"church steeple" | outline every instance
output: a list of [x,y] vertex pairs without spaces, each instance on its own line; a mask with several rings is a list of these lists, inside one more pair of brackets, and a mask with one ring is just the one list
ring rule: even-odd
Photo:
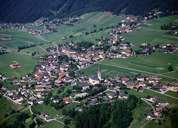
[[100,69],[98,64],[97,75],[98,78],[101,82],[102,78],[101,74]]

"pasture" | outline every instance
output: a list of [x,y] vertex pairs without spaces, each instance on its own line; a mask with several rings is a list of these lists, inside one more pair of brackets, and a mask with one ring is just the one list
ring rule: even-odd
[[[8,53],[10,54],[1,55],[0,58],[0,72],[7,75],[7,76],[12,77],[19,77],[28,73],[32,72],[34,68],[37,63],[37,60],[28,55],[24,54],[14,53]],[[21,66],[21,68],[15,69],[10,68],[9,64],[15,63],[13,62],[18,62]]]
[[36,45],[43,44],[45,41],[41,39],[37,36],[34,36],[28,33],[17,30],[13,29],[15,30],[5,29],[7,30],[0,30],[0,46],[7,47],[5,48],[17,49],[19,47],[34,45],[34,44]]
[[[176,67],[178,63],[178,54],[168,54],[158,53],[154,53],[153,55],[147,56],[132,57],[125,59],[119,59],[109,60],[105,60],[88,68],[84,70],[82,70],[84,73],[89,74],[89,75],[94,73],[98,67],[98,64],[104,76],[107,75],[113,76],[116,75],[129,75],[140,74],[155,75],[159,76],[163,78],[171,79],[173,80],[178,78],[178,71]],[[174,71],[170,72],[168,70],[169,65],[172,65],[174,69]]]
[[130,42],[136,47],[143,43],[157,44],[174,43],[178,43],[178,37],[174,36],[172,36],[165,33],[168,31],[162,30],[160,29],[161,25],[172,23],[174,23],[178,24],[178,16],[169,16],[167,17],[162,17],[157,19],[151,20],[145,23],[142,27],[138,28],[134,31],[130,33],[124,34],[123,35],[125,39],[125,40]]
[[[102,31],[99,31],[98,30],[102,28],[110,27],[116,25],[121,21],[122,17],[123,16],[117,16],[112,14],[108,12],[91,12],[93,13],[88,13],[86,14],[81,16],[81,20],[80,20],[72,25],[61,25],[57,27],[57,32],[54,32],[42,35],[44,38],[49,40],[50,41],[55,42],[59,42],[63,40],[69,40],[82,42],[80,41],[90,41],[95,42],[96,40],[101,38],[101,36],[107,36],[110,29],[109,28]],[[94,33],[86,35],[85,33],[94,31],[94,30],[98,31]],[[71,36],[74,38],[69,38],[69,36]]]

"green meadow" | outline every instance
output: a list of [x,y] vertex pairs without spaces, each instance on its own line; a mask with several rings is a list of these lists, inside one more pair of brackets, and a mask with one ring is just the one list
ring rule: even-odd
[[17,30],[13,29],[15,30],[6,29],[8,30],[0,30],[0,46],[1,46],[13,49],[17,49],[19,47],[32,45],[36,44],[34,45],[43,44],[44,42],[45,41],[41,39],[37,36],[34,36],[26,32],[24,32]]
[[[37,60],[28,55],[16,53],[8,53],[10,54],[0,55],[0,72],[7,75],[11,77],[19,77],[26,74],[31,72],[33,71],[36,64],[37,64]],[[15,69],[11,69],[9,66],[9,65],[14,63],[15,62],[16,62],[20,64],[21,66],[21,68]]]
[[[102,31],[97,31],[100,30],[102,28],[104,28],[114,26],[118,24],[121,20],[122,18],[123,17],[114,15],[108,12],[91,12],[93,13],[88,13],[81,16],[81,20],[80,20],[72,25],[61,25],[58,27],[57,28],[57,32],[53,32],[48,34],[44,34],[43,37],[48,40],[54,42],[59,42],[62,40],[69,40],[81,42],[82,41],[90,41],[95,42],[96,40],[101,38],[101,36],[107,36],[110,29],[109,28]],[[86,32],[90,32],[94,31],[95,29],[97,32],[91,34],[85,35]],[[69,38],[69,36],[72,36],[72,38]]]
[[[107,37],[109,32],[110,32],[111,28],[104,29],[103,31],[97,31],[103,28],[110,27],[118,24],[123,16],[117,16],[112,14],[108,12],[92,12],[81,16],[81,20],[80,20],[72,25],[59,25],[57,28],[57,32],[53,32],[46,34],[41,35],[39,36],[35,36],[25,32],[23,32],[16,30],[0,30],[0,46],[7,47],[10,52],[10,54],[0,56],[0,72],[7,74],[9,76],[16,76],[18,77],[27,73],[32,72],[34,67],[37,62],[37,60],[31,57],[32,53],[36,52],[38,57],[39,56],[47,55],[46,48],[57,43],[60,43],[64,41],[72,41],[76,42],[87,41],[96,42],[96,39],[100,39],[101,37],[102,36]],[[16,61],[22,65],[22,68],[16,69],[17,70],[10,69],[9,64],[10,64],[14,61]],[[19,52],[16,52],[17,48],[22,46],[26,46],[33,45],[33,44],[37,45],[34,47],[23,49]],[[93,31],[96,30],[96,32],[87,35],[84,33]],[[72,35],[72,39],[68,37]]]
[[[173,79],[177,79],[178,77],[178,72],[177,68],[178,62],[178,54],[169,54],[159,53],[155,53],[153,54],[148,56],[144,56],[132,57],[126,59],[122,59],[106,60],[102,61],[95,65],[91,66],[88,68],[82,71],[87,74],[91,74],[95,72],[99,64],[99,66],[103,73],[103,75],[124,75],[139,74],[156,75],[164,78]],[[168,69],[169,65],[173,66],[174,70],[175,71],[169,72]]]
[[174,23],[178,24],[178,16],[169,16],[167,17],[162,17],[157,19],[151,20],[145,23],[144,24],[142,27],[140,27],[136,30],[130,33],[124,34],[123,35],[126,41],[128,41],[132,43],[136,47],[140,45],[142,43],[158,44],[173,43],[178,43],[178,37],[174,36],[172,36],[165,33],[168,31],[162,30],[160,29],[161,25],[172,23]]

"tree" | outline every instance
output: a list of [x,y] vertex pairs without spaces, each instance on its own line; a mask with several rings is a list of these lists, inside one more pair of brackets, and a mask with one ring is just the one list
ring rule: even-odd
[[44,101],[45,104],[49,104],[50,103],[50,99],[52,96],[52,92],[49,92],[45,98]]
[[132,114],[132,110],[135,108],[138,101],[138,100],[136,97],[132,96],[126,100],[121,100],[116,102],[112,104],[105,104],[86,108],[82,111],[84,112],[76,113],[75,120],[75,124],[76,128],[125,128],[129,127],[130,124],[133,119]]
[[79,69],[78,68],[76,64],[72,63],[71,62],[69,69],[69,74],[71,77],[75,77],[75,71]]
[[127,103],[128,102],[122,101],[115,103],[114,108],[112,113],[111,126],[113,128],[127,128],[131,122],[132,120],[132,114],[131,110],[129,110],[127,106],[128,106]]
[[171,72],[174,70],[173,66],[171,65],[168,66],[168,71]]
[[62,55],[58,57],[58,63],[61,64],[65,62],[68,62],[69,61],[69,57],[66,55]]
[[3,86],[3,82],[0,81],[0,90]]

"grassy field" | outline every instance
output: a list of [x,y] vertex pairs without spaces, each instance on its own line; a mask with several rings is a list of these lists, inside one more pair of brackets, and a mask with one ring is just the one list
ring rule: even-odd
[[[12,30],[6,29],[8,30],[0,30],[0,46],[6,47],[8,50],[9,54],[4,55],[0,55],[0,72],[6,74],[11,77],[14,76],[19,77],[33,71],[34,67],[37,63],[37,60],[31,57],[32,52],[37,51],[38,51],[40,55],[45,55],[45,53],[44,49],[40,48],[40,44],[41,45],[45,43],[47,44],[48,42],[37,36],[34,36],[28,33],[19,31],[17,30]],[[17,61],[22,67],[18,69],[14,70],[9,67],[10,66],[8,65],[13,63],[13,61]],[[19,51],[21,52],[17,52],[17,48],[20,47],[34,45],[34,44],[38,46],[30,48],[27,51],[26,49]]]
[[178,93],[169,91],[170,92],[165,93],[167,94],[178,98]]
[[60,113],[56,110],[56,109],[49,105],[41,104],[43,105],[35,105],[32,107],[32,111],[36,113],[47,112],[50,116],[55,117]]
[[[81,20],[80,20],[72,25],[60,25],[57,29],[58,32],[55,32],[43,35],[44,38],[54,42],[59,42],[64,39],[75,41],[80,41],[78,42],[85,41],[91,41],[95,42],[97,38],[98,39],[103,35],[107,36],[107,32],[108,33],[110,29],[107,29],[103,31],[94,33],[93,34],[85,35],[85,32],[90,32],[94,30],[98,30],[101,28],[110,27],[119,23],[121,19],[121,16],[115,16],[108,12],[93,12],[81,16]],[[74,38],[68,38],[71,34],[73,37]]]
[[178,16],[169,16],[167,17],[162,17],[158,19],[151,20],[147,22],[140,28],[139,28],[135,31],[130,33],[124,34],[124,39],[125,37],[126,41],[132,42],[136,47],[140,45],[142,43],[158,44],[171,43],[178,43],[178,37],[173,36],[166,34],[166,31],[160,29],[161,25],[162,25],[170,23],[174,23],[178,24]]
[[35,114],[43,112],[47,112],[50,116],[57,119],[57,121],[53,121],[49,123],[44,122],[40,128],[63,128],[63,124],[62,124],[64,120],[63,121],[63,116],[61,114],[60,110],[57,110],[53,107],[49,105],[41,104],[43,105],[34,105],[32,108],[32,110]]
[[63,124],[62,126],[61,123],[54,121],[53,122],[47,123],[42,124],[39,128],[64,128]]
[[[97,70],[99,64],[102,74],[103,77],[107,76],[126,75],[144,74],[153,75],[157,75],[161,77],[166,81],[170,81],[174,80],[178,78],[178,67],[177,69],[178,61],[178,53],[172,54],[155,53],[149,56],[147,56],[131,57],[127,59],[123,59],[105,60],[97,64],[93,65],[86,69],[82,70],[86,75],[90,75],[95,73]],[[165,17],[147,22],[144,26],[131,33],[125,34],[123,35],[126,40],[127,41],[131,42],[136,49],[141,43],[161,44],[168,43],[178,43],[178,38],[173,36],[168,35],[165,33],[167,32],[160,29],[160,26],[171,22],[178,24],[178,17],[176,16],[172,16],[168,17]],[[130,128],[171,128],[171,124],[170,119],[169,117],[166,117],[165,121],[160,125],[155,121],[146,121],[145,118],[145,114],[151,109],[150,106],[144,103],[140,103],[133,112],[133,115],[134,119],[130,126]],[[163,100],[165,100],[171,104],[171,107],[176,108],[176,110],[178,110],[178,106],[177,93],[175,93],[169,92],[164,95],[157,93],[151,90],[146,90],[145,89],[143,93],[133,90],[127,90],[128,94],[134,95],[141,98],[141,97],[152,96],[157,96]],[[168,65],[172,65],[174,69],[174,71],[170,72],[168,70]],[[170,95],[176,98],[172,98],[166,95]]]
[[[9,53],[11,54],[0,55],[0,72],[6,74],[11,77],[14,76],[19,77],[28,73],[32,72],[34,68],[34,67],[37,63],[37,60],[32,58],[31,56],[23,54],[15,53]],[[21,68],[17,69],[12,69],[8,66],[13,63],[14,63],[14,61],[18,62],[21,66]]]
[[[178,54],[168,54],[158,53],[154,53],[153,55],[147,56],[131,57],[127,59],[123,59],[105,60],[84,70],[83,69],[84,73],[89,74],[89,75],[94,73],[96,70],[99,64],[100,69],[101,69],[104,76],[107,75],[117,75],[115,74],[122,75],[132,75],[140,73],[143,74],[153,75],[157,75],[164,78],[173,79],[177,79],[178,77],[178,71],[176,67],[178,64]],[[169,72],[168,70],[168,66],[171,65],[174,67],[174,71],[173,72]]]
[[[82,19],[73,25],[62,25],[58,26],[57,30],[58,32],[53,33],[45,34],[40,37],[30,35],[30,34],[17,31],[4,31],[0,30],[0,46],[3,46],[14,49],[21,46],[32,44],[38,44],[46,42],[50,42],[59,43],[65,40],[71,40],[76,42],[87,41],[96,42],[96,39],[98,39],[102,36],[107,37],[108,33],[111,29],[106,29],[102,31],[86,35],[85,33],[100,29],[100,28],[113,26],[120,22],[121,18],[120,16],[115,16],[110,13],[105,12],[103,13],[98,12],[94,12],[81,16]],[[174,80],[178,78],[178,53],[172,54],[168,54],[156,53],[149,56],[131,57],[127,59],[123,59],[105,60],[98,63],[100,68],[103,76],[127,75],[144,74],[153,75],[157,75],[165,79]],[[53,44],[48,43],[32,48],[25,49],[19,52],[20,53],[14,52],[0,56],[0,72],[7,74],[9,76],[15,76],[19,77],[33,71],[34,67],[37,63],[37,60],[31,57],[31,53],[35,51],[40,53],[41,56],[47,54],[45,49]],[[132,42],[136,46],[141,45],[139,44],[147,42],[152,44],[173,42],[178,43],[178,38],[165,34],[166,31],[160,30],[160,26],[167,23],[172,22],[178,23],[178,17],[173,16],[169,17],[166,17],[150,21],[143,26],[139,29],[131,33],[124,34],[125,40]],[[141,125],[146,128],[153,127],[159,128],[158,124],[152,121],[145,124],[144,114],[150,109],[148,105],[142,103],[133,111],[134,119],[130,127],[131,128],[137,128]],[[142,93],[134,90],[125,90],[130,94],[135,95],[138,97],[154,96],[158,96],[162,99],[167,101],[171,103],[171,107],[175,107],[178,108],[178,100],[152,91],[150,90],[146,90]],[[9,103],[6,99],[0,97],[0,109],[0,114],[0,120],[3,119],[5,115],[9,113],[16,108],[13,104]],[[42,112],[48,112],[50,116],[56,117],[60,112],[50,106],[46,105],[36,105],[32,108],[35,113]],[[44,123],[40,128],[62,128],[61,124],[55,121],[50,123]],[[88,75],[94,74],[97,71],[98,65],[96,64],[85,69],[81,71]],[[13,63],[13,61],[17,61],[22,67],[15,70],[10,68],[9,65]],[[174,70],[173,72],[168,72],[168,68],[169,64],[173,66]],[[168,92],[167,94],[178,98],[177,94]],[[7,38],[8,40],[2,42],[2,38]],[[165,123],[169,126],[169,121]],[[68,37],[72,34],[72,38]]]
[[[37,62],[36,60],[31,57],[31,53],[36,52],[38,57],[39,56],[47,55],[46,48],[53,45],[56,43],[59,43],[64,41],[63,39],[71,40],[76,42],[87,41],[95,42],[96,40],[101,38],[101,36],[103,36],[108,37],[108,32],[112,29],[106,29],[102,31],[98,31],[100,28],[109,27],[116,25],[120,22],[121,18],[121,16],[117,16],[110,14],[112,13],[104,12],[93,12],[81,16],[81,20],[80,20],[72,26],[70,25],[61,25],[56,28],[58,32],[54,32],[46,34],[39,36],[34,36],[25,32],[23,32],[16,30],[0,30],[0,46],[2,46],[7,47],[10,51],[12,53],[5,55],[1,55],[0,58],[0,72],[7,74],[9,76],[16,76],[18,77],[27,73],[32,72],[34,67]],[[15,70],[10,69],[9,64],[10,64],[14,61],[15,61],[19,62],[22,66],[22,68]],[[28,48],[22,50],[18,53],[14,50],[21,46],[27,46],[31,44],[36,44],[37,45],[36,47]],[[91,34],[85,35],[86,32],[90,32],[94,30],[97,30],[97,32]],[[70,35],[74,36],[70,39],[69,37]],[[49,43],[52,42],[54,43]]]
[[[138,105],[134,111],[133,110],[133,115],[134,119],[130,126],[130,128],[171,128],[171,124],[170,119],[169,117],[166,117],[164,121],[160,124],[155,120],[151,121],[146,121],[145,118],[147,116],[143,115],[148,113],[146,112],[150,112],[148,111],[151,110],[151,106],[147,105],[142,103],[143,104]],[[142,92],[138,92],[135,90],[126,90],[129,94],[134,95],[141,98],[143,97],[152,96],[158,96],[161,100],[166,101],[169,103],[170,103],[170,107],[175,108],[177,111],[178,109],[178,99],[172,98],[163,94],[157,93],[151,90],[147,90],[147,89]]]
[[150,106],[143,102],[139,102],[141,103],[138,103],[136,108],[134,109],[133,114],[134,119],[130,125],[130,127],[128,128],[140,128],[140,126],[145,126],[143,125],[147,124],[147,121],[145,120],[146,116],[147,113],[151,111],[151,110]]
[[41,39],[37,36],[34,36],[28,33],[17,30],[12,30],[6,29],[8,30],[0,30],[0,46],[4,46],[5,47],[15,49],[22,46],[27,46],[35,44],[37,45],[43,43],[45,43],[45,41]]

